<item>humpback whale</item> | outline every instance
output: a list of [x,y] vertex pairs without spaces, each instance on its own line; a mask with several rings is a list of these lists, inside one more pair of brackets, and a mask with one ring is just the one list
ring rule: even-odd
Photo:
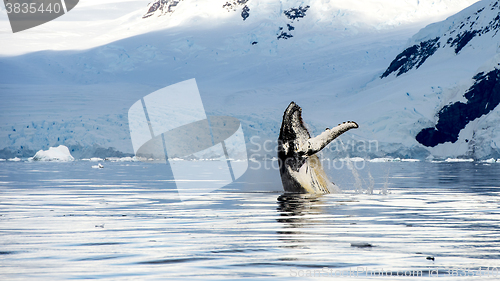
[[321,194],[335,192],[339,191],[338,187],[329,180],[316,153],[320,151],[336,138],[347,131],[354,128],[358,128],[358,125],[352,121],[345,122],[331,129],[327,128],[324,132],[317,136],[312,138],[309,133],[302,119],[302,109],[295,103],[291,102],[284,113],[278,141],[278,157],[280,161],[280,173],[282,182],[285,192],[292,193],[298,193]]

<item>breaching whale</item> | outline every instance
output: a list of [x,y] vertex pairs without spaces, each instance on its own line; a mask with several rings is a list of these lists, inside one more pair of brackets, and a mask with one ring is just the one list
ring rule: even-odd
[[320,151],[336,138],[345,132],[354,128],[358,128],[358,126],[354,121],[345,122],[332,129],[327,128],[324,132],[312,139],[301,117],[302,109],[292,101],[284,113],[278,141],[278,157],[280,161],[280,172],[282,182],[285,192],[294,193],[325,194],[323,193],[339,192],[338,187],[329,180],[316,153]]

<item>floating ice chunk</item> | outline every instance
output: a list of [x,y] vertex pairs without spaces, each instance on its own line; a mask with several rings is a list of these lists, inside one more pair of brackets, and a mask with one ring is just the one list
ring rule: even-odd
[[8,161],[17,162],[21,161],[21,159],[17,157],[13,158],[8,159]]
[[92,168],[97,169],[101,169],[105,167],[100,163],[97,164],[99,165],[93,165]]
[[[120,162],[131,162],[138,161],[135,156],[133,157],[108,157],[104,159],[105,161]],[[149,159],[147,160],[155,161],[155,159]]]
[[481,161],[483,163],[495,163],[498,161],[496,159],[492,158],[490,159],[489,159]]
[[444,161],[449,163],[458,162],[474,162],[474,159],[464,159],[452,158],[448,158]]
[[370,162],[375,163],[390,162],[394,161],[393,160],[392,158],[377,158],[369,160]]
[[420,160],[418,159],[401,159],[402,162],[420,162]]
[[74,159],[71,155],[69,151],[68,147],[64,146],[65,145],[61,145],[57,147],[50,147],[49,150],[43,151],[45,150],[39,150],[35,155],[33,158],[34,161],[73,161]]
[[96,157],[92,157],[94,158],[90,158],[91,163],[92,162],[95,162],[104,161],[102,158]]
[[343,158],[338,160],[343,161],[359,162],[364,162],[365,160],[364,158],[358,157],[352,157],[348,158]]
[[6,161],[6,159],[0,159],[0,162],[2,162]]
[[117,162],[132,162],[137,161],[135,156],[133,157],[124,157],[117,159]]

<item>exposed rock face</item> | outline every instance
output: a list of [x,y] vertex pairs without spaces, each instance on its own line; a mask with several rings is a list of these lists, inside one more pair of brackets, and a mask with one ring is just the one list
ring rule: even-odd
[[468,102],[456,102],[446,106],[439,111],[438,115],[439,119],[435,127],[424,129],[417,134],[416,139],[419,143],[429,147],[433,147],[446,142],[457,142],[460,131],[465,128],[468,123],[487,114],[497,107],[500,103],[500,69],[495,69],[488,73],[480,73],[474,77],[475,81],[474,85],[463,95]]
[[462,49],[477,36],[496,36],[500,28],[500,6],[499,1],[492,1],[488,7],[481,8],[471,15],[467,17],[462,21],[456,23],[440,36],[429,40],[424,41],[407,48],[395,58],[387,69],[380,78],[384,78],[393,73],[399,76],[413,69],[417,69],[430,57],[434,55],[439,48],[449,48],[453,49],[455,54],[459,54]]
[[287,25],[286,29],[282,27],[279,28],[278,36],[277,39],[288,39],[294,37],[292,36],[291,31],[295,30],[295,27],[291,25],[295,20],[299,21],[298,20],[305,17],[307,11],[310,7],[309,5],[304,7],[300,6],[296,8],[291,8],[287,10],[286,10],[282,13],[291,21]]
[[[409,75],[432,60],[430,67],[420,71],[433,71],[432,64],[436,65],[445,58],[450,62],[462,60],[462,64],[475,59],[482,50],[486,50],[493,42],[498,41],[497,36],[500,29],[500,1],[491,0],[470,9],[469,13],[462,13],[441,23],[429,26],[422,32],[418,34],[413,38],[422,38],[396,56],[380,78],[398,77],[404,74]],[[500,103],[500,57],[493,57],[491,62],[487,62],[485,66],[477,70],[471,79],[471,84],[464,84],[461,90],[456,97],[450,95],[448,104],[439,106],[436,113],[437,121],[435,126],[417,130],[415,140],[426,147],[435,147],[441,144],[449,143],[456,144],[465,143],[469,148],[471,157],[475,157],[474,147],[478,145],[476,138],[480,139],[475,129],[471,129],[461,138],[461,134],[468,124],[494,111]],[[461,67],[458,63],[454,68]],[[448,71],[455,71],[451,67]],[[479,130],[487,130],[488,128],[482,128]]]
[[428,58],[434,54],[440,46],[439,37],[433,39],[422,42],[418,45],[414,45],[406,49],[396,57],[381,77],[382,78],[389,76],[391,73],[395,73],[397,72],[396,76],[399,76],[405,73],[414,68],[419,68],[426,60]]
[[147,18],[152,16],[154,15],[161,16],[169,13],[173,13],[175,9],[175,8],[179,3],[183,1],[184,0],[157,0],[159,1],[154,1],[149,4],[147,13],[143,16],[143,18]]
[[[288,39],[293,37],[291,31],[295,30],[295,28],[292,24],[296,21],[298,21],[306,16],[306,12],[311,8],[308,4],[307,6],[301,6],[288,9],[283,11],[283,15],[288,19],[289,23],[287,23],[286,27],[280,26],[277,33],[277,39]],[[147,12],[142,18],[148,18],[154,16],[161,16],[173,13],[175,9],[183,0],[159,0],[149,3]],[[228,1],[221,7],[229,12],[234,12],[241,11],[240,14],[243,21],[247,20],[250,16],[251,9],[248,5],[251,0],[235,0],[231,1]]]
[[231,11],[236,11],[241,7],[242,7],[241,14],[242,19],[245,20],[250,16],[250,9],[247,5],[247,3],[250,1],[248,0],[235,0],[231,2],[231,1],[226,2],[222,7],[227,9],[229,13]]

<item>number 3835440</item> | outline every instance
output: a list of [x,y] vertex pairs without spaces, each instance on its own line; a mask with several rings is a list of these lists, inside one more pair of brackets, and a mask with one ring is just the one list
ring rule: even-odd
[[48,3],[44,5],[44,3],[6,3],[5,7],[8,14],[14,13],[15,14],[25,14],[48,13],[53,13],[60,14],[63,9],[60,3]]

